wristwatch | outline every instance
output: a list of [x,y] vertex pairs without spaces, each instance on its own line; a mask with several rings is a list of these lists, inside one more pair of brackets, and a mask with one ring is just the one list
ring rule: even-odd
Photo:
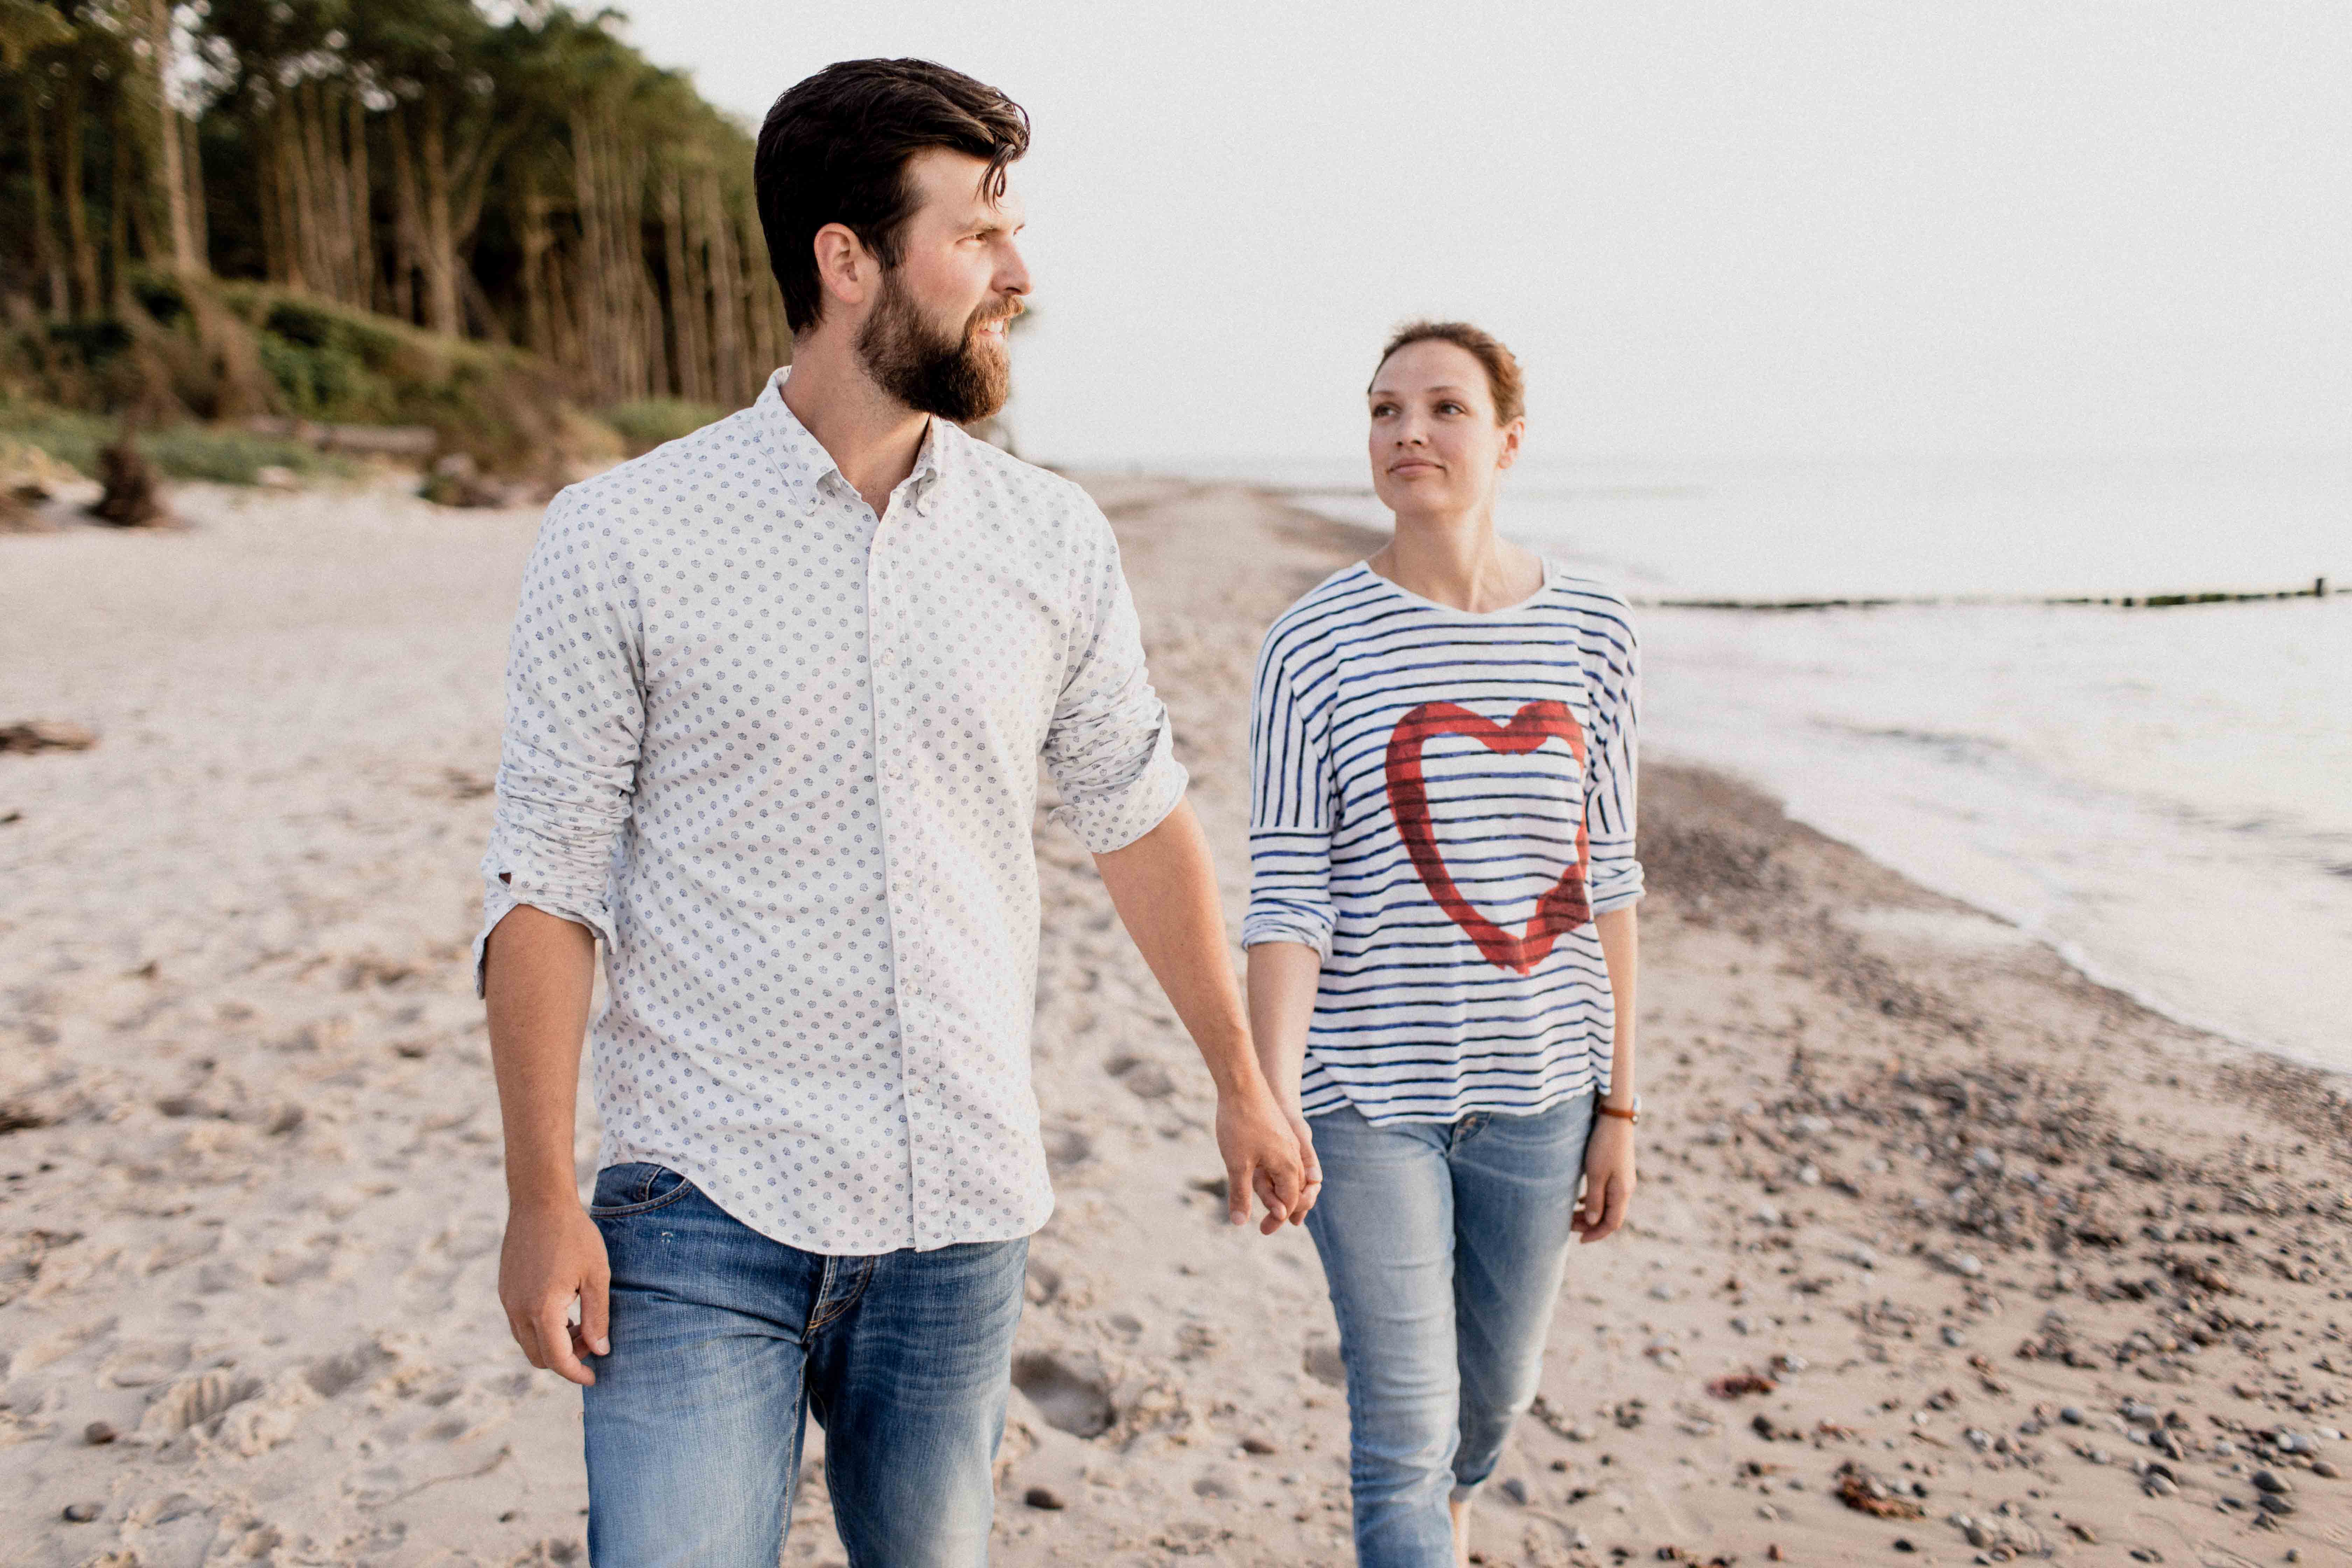
[[1621,1109],[1610,1106],[1605,1100],[1598,1101],[1597,1106],[1600,1114],[1622,1119],[1633,1124],[1638,1124],[1642,1102],[1642,1097],[1637,1092],[1631,1109]]

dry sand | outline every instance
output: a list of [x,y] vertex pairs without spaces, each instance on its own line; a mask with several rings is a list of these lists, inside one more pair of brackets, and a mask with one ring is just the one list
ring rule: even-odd
[[[0,720],[57,717],[99,729],[95,751],[0,757],[0,1560],[17,1564],[584,1563],[577,1394],[520,1361],[493,1299],[503,1192],[484,1033],[465,963],[500,710],[498,671],[534,512],[447,513],[382,489],[268,497],[190,488],[187,533],[129,536],[86,527],[0,540]],[[2352,1549],[2351,1421],[2352,1156],[2344,1099],[2324,1080],[2174,1026],[2087,982],[1998,923],[1911,887],[1725,778],[1653,762],[1646,777],[1643,1184],[1626,1233],[1572,1258],[1538,1406],[1516,1436],[1477,1523],[1486,1563],[1979,1561],[2334,1563]],[[1302,1233],[1265,1240],[1220,1226],[1208,1084],[1073,842],[1040,822],[1046,904],[1036,1069],[1062,1203],[1034,1243],[995,1556],[1005,1563],[1346,1563],[1345,1411],[1318,1267]],[[1108,479],[1094,487],[1123,535],[1155,662],[1239,914],[1247,669],[1260,626],[1364,540],[1235,489]],[[840,1563],[814,1462],[786,1563]],[[2254,1471],[2291,1488],[2264,1512]]]

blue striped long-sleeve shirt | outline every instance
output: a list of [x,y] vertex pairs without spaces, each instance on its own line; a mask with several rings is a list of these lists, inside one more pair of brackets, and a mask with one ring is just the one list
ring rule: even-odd
[[1609,589],[1547,564],[1544,586],[1521,605],[1485,615],[1463,612],[1418,597],[1360,563],[1332,574],[1286,613],[1268,633],[1258,661],[1253,714],[1252,894],[1244,942],[1298,942],[1324,954],[1301,1090],[1309,1117],[1350,1103],[1371,1121],[1452,1121],[1477,1110],[1528,1115],[1608,1080],[1614,1006],[1592,916],[1633,903],[1643,887],[1635,850],[1637,647],[1625,602]]

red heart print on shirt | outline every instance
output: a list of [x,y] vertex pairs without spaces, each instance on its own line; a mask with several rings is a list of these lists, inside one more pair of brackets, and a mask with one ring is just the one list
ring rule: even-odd
[[1459,891],[1437,843],[1422,765],[1423,748],[1433,736],[1459,735],[1477,740],[1489,751],[1512,756],[1528,754],[1555,736],[1567,742],[1581,771],[1587,755],[1583,731],[1570,710],[1555,700],[1526,703],[1506,726],[1452,702],[1430,702],[1415,707],[1399,721],[1386,747],[1385,773],[1391,807],[1413,865],[1435,902],[1472,939],[1489,963],[1526,975],[1549,954],[1559,935],[1591,921],[1588,892],[1589,847],[1581,809],[1578,814],[1575,861],[1542,896],[1523,933],[1514,936],[1484,917]]

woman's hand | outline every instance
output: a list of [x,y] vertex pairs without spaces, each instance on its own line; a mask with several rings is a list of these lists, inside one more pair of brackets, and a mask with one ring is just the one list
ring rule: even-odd
[[1629,1207],[1635,1185],[1635,1142],[1633,1123],[1620,1117],[1596,1116],[1597,1124],[1588,1140],[1584,1165],[1585,1191],[1570,1224],[1583,1245],[1603,1240],[1618,1230]]
[[[1297,1142],[1304,1167],[1305,1182],[1299,1202],[1288,1215],[1291,1224],[1301,1225],[1319,1196],[1323,1177],[1315,1148],[1310,1125],[1300,1110],[1294,1106],[1286,1106],[1285,1113]],[[1278,1226],[1270,1226],[1265,1231],[1266,1235]]]

